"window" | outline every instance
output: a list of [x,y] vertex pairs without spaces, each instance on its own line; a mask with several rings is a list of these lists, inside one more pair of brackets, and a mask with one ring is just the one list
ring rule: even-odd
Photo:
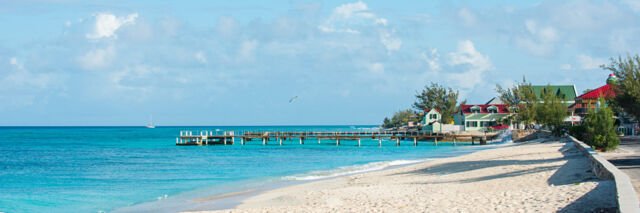
[[466,123],[466,127],[476,127],[478,126],[478,122],[476,121],[467,121]]
[[498,108],[495,106],[491,106],[487,108],[487,111],[490,113],[496,113],[498,112]]
[[471,112],[474,113],[479,113],[481,110],[479,106],[474,106],[470,108]]
[[481,121],[481,125],[479,126],[484,127],[489,127],[495,124],[495,122],[493,121]]
[[437,119],[437,114],[431,114],[430,117],[430,119]]

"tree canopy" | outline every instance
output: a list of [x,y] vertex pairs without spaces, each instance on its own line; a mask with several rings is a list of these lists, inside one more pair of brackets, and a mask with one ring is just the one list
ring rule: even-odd
[[408,110],[401,110],[397,112],[396,111],[391,119],[387,117],[384,119],[382,127],[387,128],[391,128],[400,126],[406,123],[411,121],[414,122],[418,122],[418,116],[410,109],[406,109]]
[[552,130],[555,135],[561,135],[561,130],[564,124],[563,122],[568,113],[567,109],[560,98],[561,94],[556,94],[550,85],[547,86],[541,93],[540,97],[541,101],[536,104],[536,122],[543,125],[548,126]]
[[[413,104],[413,108],[419,111],[423,111],[429,109],[437,109],[440,111],[442,118],[442,123],[451,123],[458,106],[458,100],[459,92],[450,88],[446,88],[442,85],[435,83],[431,82],[430,84],[425,86],[423,90],[415,95],[417,99],[415,103]],[[461,102],[465,104],[465,101]]]
[[620,56],[616,59],[611,58],[611,64],[602,66],[602,68],[613,72],[618,78],[617,83],[613,87],[616,95],[612,99],[612,103],[618,107],[622,108],[625,112],[638,118],[640,118],[640,58],[637,54],[636,56],[630,56],[624,57]]
[[496,85],[496,91],[498,94],[501,101],[509,106],[509,111],[515,115],[511,119],[517,123],[522,123],[529,124],[534,122],[536,118],[536,109],[535,109],[538,99],[533,91],[531,83],[529,84],[523,76],[523,81],[519,83],[512,88],[504,88],[499,85]]

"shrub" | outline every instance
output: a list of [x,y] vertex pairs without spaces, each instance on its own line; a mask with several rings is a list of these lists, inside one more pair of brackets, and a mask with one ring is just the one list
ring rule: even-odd
[[[595,110],[590,110],[589,115],[585,120],[586,135],[584,133],[584,141],[588,144],[595,149],[600,149],[604,151],[607,151],[616,149],[619,143],[619,139],[616,132],[616,128],[614,124],[615,120],[613,117],[613,112],[610,108],[605,105]],[[603,99],[599,100],[604,103]]]
[[586,127],[584,126],[572,126],[568,128],[569,135],[570,134],[578,139],[578,140],[585,141]]

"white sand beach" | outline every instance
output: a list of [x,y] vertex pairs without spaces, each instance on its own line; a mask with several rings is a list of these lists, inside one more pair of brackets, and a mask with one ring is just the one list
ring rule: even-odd
[[589,212],[601,208],[616,207],[614,183],[609,180],[599,180],[591,173],[587,158],[569,142],[562,139],[552,141],[531,141],[501,148],[486,150],[458,157],[450,158],[394,169],[337,178],[286,187],[269,191],[247,199],[235,209],[208,212],[398,212]]

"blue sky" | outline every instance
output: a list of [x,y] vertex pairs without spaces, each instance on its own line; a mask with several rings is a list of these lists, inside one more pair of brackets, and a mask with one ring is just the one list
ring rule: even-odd
[[[637,54],[640,47],[640,1],[299,1],[112,1],[39,0],[0,1],[0,125],[144,125],[152,113],[157,125],[276,125],[325,124],[377,124],[395,111],[410,108],[416,92],[432,81],[457,89],[468,103],[483,103],[495,95],[495,84],[509,86],[525,77],[535,84],[574,84],[579,92],[603,85],[608,73],[598,67],[618,55]],[[288,103],[292,96],[299,96],[293,103]]]

